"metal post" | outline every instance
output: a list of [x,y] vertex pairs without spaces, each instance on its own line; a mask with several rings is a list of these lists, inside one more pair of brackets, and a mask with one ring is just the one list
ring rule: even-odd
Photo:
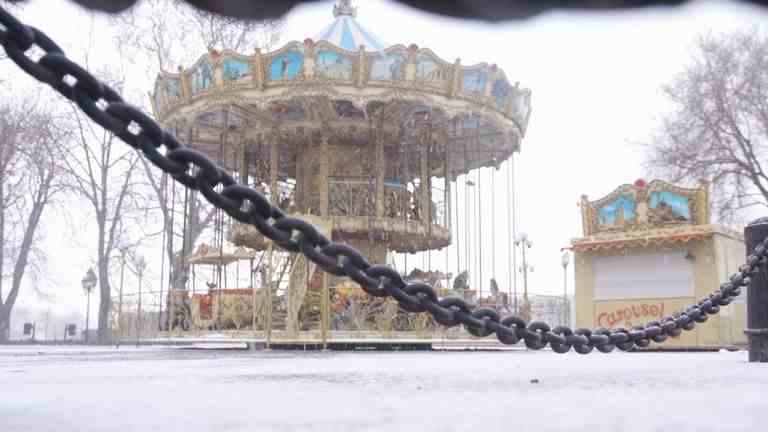
[[527,274],[528,270],[525,252],[526,245],[523,242],[522,247],[523,280],[523,286],[524,290],[523,295],[523,318],[525,321],[529,321],[530,317],[528,313],[528,302],[527,279]]
[[119,348],[123,334],[123,322],[122,318],[123,308],[123,291],[124,279],[125,259],[125,255],[126,251],[123,247],[121,250],[121,259],[120,282],[119,290],[118,313],[118,329],[119,329],[116,347]]
[[[761,266],[758,273],[751,280],[747,295],[747,328],[745,332],[749,340],[749,362],[768,362],[768,271],[765,267]],[[768,235],[768,217],[758,219],[747,226],[744,233],[747,255],[749,256],[757,245],[763,241]]]
[[564,285],[563,308],[563,326],[569,326],[568,319],[568,312],[567,289],[567,265],[564,265]]
[[90,291],[87,291],[87,302],[86,315],[85,336],[85,343],[88,344],[89,340],[89,322],[90,300]]
[[328,273],[322,271],[322,286],[321,309],[321,337],[323,350],[327,350],[327,342],[330,325],[330,309],[329,305],[330,299]]
[[142,281],[144,268],[144,264],[143,259],[138,266],[138,298],[137,317],[136,322],[137,334],[136,345],[137,349],[140,345],[141,327],[142,318],[141,320],[142,296]]
[[267,253],[267,283],[265,295],[265,329],[266,349],[270,348],[272,332],[272,315],[273,303],[272,298],[273,276],[273,262],[274,244],[270,243]]
[[569,325],[569,310],[567,296],[567,270],[570,260],[570,255],[566,250],[561,257],[561,264],[564,270],[564,289],[562,314],[562,325],[567,326]]

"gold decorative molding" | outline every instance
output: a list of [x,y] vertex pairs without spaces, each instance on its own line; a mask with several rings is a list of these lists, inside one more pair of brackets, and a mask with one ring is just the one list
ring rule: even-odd
[[583,232],[585,236],[606,232],[618,232],[643,231],[655,228],[684,225],[705,225],[709,223],[708,182],[702,181],[697,188],[685,188],[676,186],[661,180],[654,180],[647,184],[644,180],[639,180],[634,183],[622,185],[604,197],[590,202],[586,196],[582,196],[579,204],[581,208]]

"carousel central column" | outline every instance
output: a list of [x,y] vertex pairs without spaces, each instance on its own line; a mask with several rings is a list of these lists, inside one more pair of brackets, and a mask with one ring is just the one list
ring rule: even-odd
[[384,154],[384,138],[381,121],[377,121],[377,126],[375,130],[374,145],[374,159],[376,180],[375,201],[376,205],[375,212],[376,217],[380,218],[384,217],[385,209],[385,189],[384,184],[386,173],[386,164]]
[[429,145],[430,138],[428,132],[424,131],[421,136],[420,149],[420,188],[418,192],[419,194],[419,205],[418,209],[419,213],[419,222],[428,224],[428,227],[431,227],[431,216],[430,211],[431,203],[429,181],[428,163]]
[[[274,127],[269,135],[270,155],[270,199],[273,205],[278,205],[279,201],[279,195],[277,189],[279,162],[279,130]],[[272,328],[272,314],[273,304],[272,295],[275,282],[274,281],[273,267],[274,263],[274,244],[270,244],[267,259],[267,267],[268,271],[267,278],[268,281],[266,295],[265,319],[266,343],[268,349],[271,342]]]
[[320,204],[319,206],[320,216],[325,217],[329,217],[329,180],[330,172],[329,147],[328,142],[330,133],[325,129],[320,136],[319,159],[318,188]]

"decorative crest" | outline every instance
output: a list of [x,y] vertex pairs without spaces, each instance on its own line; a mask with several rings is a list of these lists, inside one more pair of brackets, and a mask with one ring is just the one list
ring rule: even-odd
[[353,7],[350,0],[340,0],[338,5],[334,5],[333,14],[335,18],[346,15],[347,16],[356,17],[357,8]]
[[585,236],[606,232],[645,230],[680,225],[707,225],[709,220],[708,185],[705,181],[696,188],[681,188],[657,179],[650,182],[640,179],[631,184],[624,184],[606,196],[596,201],[589,201],[586,196],[582,196],[581,205]]

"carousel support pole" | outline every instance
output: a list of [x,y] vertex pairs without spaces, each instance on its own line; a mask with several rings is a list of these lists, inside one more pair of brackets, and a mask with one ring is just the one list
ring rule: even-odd
[[[321,180],[319,193],[320,201],[320,213],[321,217],[325,218],[329,216],[329,176],[330,174],[329,135],[327,131],[323,131],[321,135],[320,156],[320,164],[319,175]],[[323,350],[327,349],[328,327],[328,322],[329,318],[328,309],[329,295],[327,274],[323,271],[322,284],[322,299],[321,304],[322,328],[322,338]]]
[[329,140],[329,134],[324,131],[321,135],[320,151],[319,158],[319,178],[321,179],[319,191],[320,207],[320,215],[323,217],[327,217],[329,213],[329,190],[330,160],[328,140]]
[[273,304],[272,299],[273,277],[273,259],[274,245],[272,242],[269,246],[267,253],[267,282],[265,300],[265,330],[266,348],[269,349],[271,344],[272,322],[272,312]]
[[277,188],[279,164],[279,131],[274,128],[270,142],[270,198],[273,205],[279,204],[280,197]]
[[241,183],[247,185],[249,184],[248,178],[249,176],[249,151],[251,140],[244,139],[240,141],[239,156],[238,154],[240,169],[239,167],[240,181]]
[[322,285],[321,308],[321,337],[323,350],[327,350],[327,342],[330,326],[330,305],[329,278],[327,273],[323,271],[322,274]]
[[[444,220],[443,222],[448,231],[450,237],[452,237],[452,214],[451,201],[452,197],[450,171],[449,160],[449,144],[447,139],[443,146],[445,150],[444,155],[444,198],[443,203],[444,207],[443,214]],[[449,263],[448,247],[445,248],[445,263],[446,290],[450,288],[451,279],[449,275]]]
[[257,319],[256,313],[257,307],[257,301],[256,290],[254,281],[255,277],[254,272],[254,257],[251,257],[250,261],[249,282],[249,286],[251,290],[252,296],[252,332],[255,336],[256,329]]

